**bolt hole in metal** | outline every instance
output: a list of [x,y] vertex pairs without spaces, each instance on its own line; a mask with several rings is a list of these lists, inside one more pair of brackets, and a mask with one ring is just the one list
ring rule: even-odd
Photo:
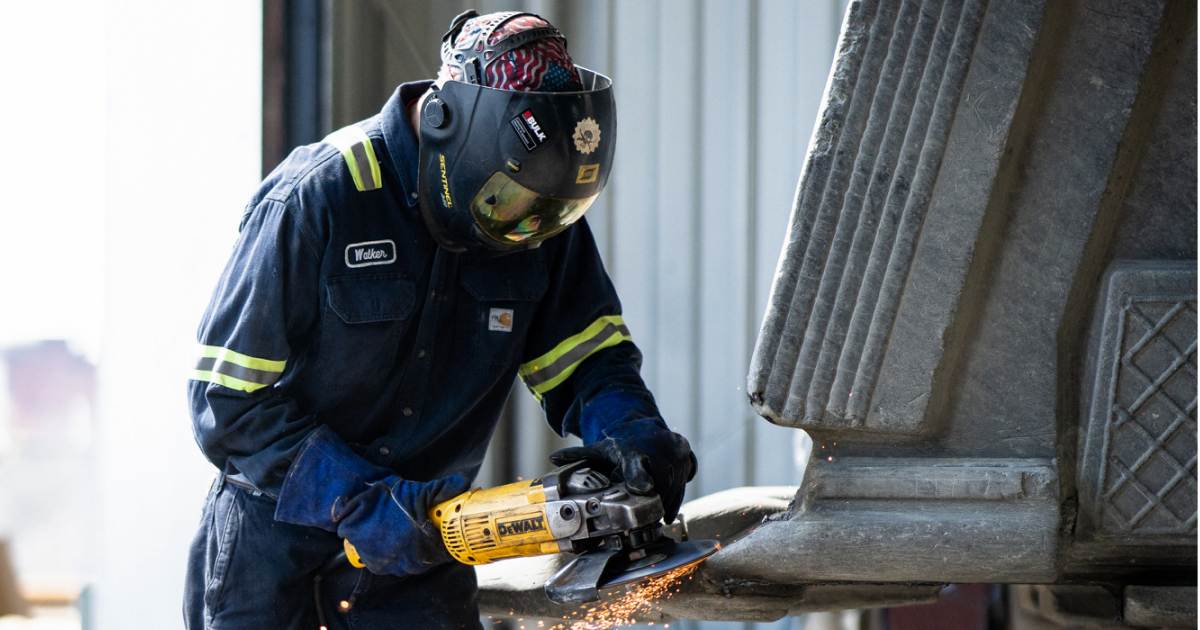
[[570,521],[574,519],[576,512],[575,508],[571,505],[563,505],[560,510],[560,516],[566,521]]
[[600,505],[598,500],[594,498],[589,498],[585,505],[585,510],[590,514],[595,514],[599,513],[600,509]]

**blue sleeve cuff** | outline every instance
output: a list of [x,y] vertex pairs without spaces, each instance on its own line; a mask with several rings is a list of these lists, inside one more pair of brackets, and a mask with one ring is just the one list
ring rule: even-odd
[[287,472],[279,497],[275,515],[276,520],[321,528],[331,532],[337,529],[340,512],[349,500],[367,490],[370,485],[395,476],[389,469],[373,465],[355,453],[328,426],[319,426],[304,442]]
[[637,395],[618,389],[606,389],[587,402],[583,408],[580,421],[581,436],[585,444],[591,444],[604,439],[608,428],[615,425],[636,420],[651,419],[664,430],[668,430],[652,400],[648,401]]

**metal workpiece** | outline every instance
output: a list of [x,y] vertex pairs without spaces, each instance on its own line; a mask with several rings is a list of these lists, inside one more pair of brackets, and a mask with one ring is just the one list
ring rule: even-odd
[[1176,546],[1194,544],[1197,531],[1196,430],[1196,307],[1197,265],[1180,260],[1118,263],[1110,270],[1101,302],[1104,310],[1099,349],[1093,372],[1093,393],[1085,431],[1079,483],[1081,492],[1080,537],[1130,545]]
[[814,582],[890,582],[967,583],[992,582],[1039,583],[1055,579],[1059,515],[1058,480],[1052,462],[1039,460],[931,460],[919,458],[837,458],[832,462],[813,461],[791,511],[765,522],[750,534],[725,547],[706,563],[706,570],[718,578],[777,583]]
[[714,555],[708,567],[752,579],[857,579],[1046,582],[1118,566],[1194,566],[1196,525],[1196,44],[1194,3],[1160,0],[1133,5],[1115,0],[989,2],[942,0],[892,2],[851,2],[819,122],[813,136],[748,377],[749,402],[768,422],[808,430],[815,443],[795,512]]
[[[751,622],[770,622],[786,616],[810,612],[873,608],[934,603],[945,584],[889,584],[881,583],[768,585],[711,579],[703,565],[688,579],[684,579],[670,598],[654,601],[646,613],[638,617],[641,622],[671,622],[678,619]],[[626,595],[625,588],[609,589],[601,593],[599,602],[587,603],[583,608],[577,603],[556,603],[546,598],[542,583],[561,568],[562,555],[511,560],[502,565],[486,565],[477,568],[480,590],[479,604],[482,614],[508,615],[510,611],[528,618],[567,619],[577,615],[585,608],[602,606]]]
[[[975,89],[969,75],[1000,44],[1003,53],[1018,58],[1028,57],[1033,35],[1014,41],[984,23],[985,12],[1010,14],[1002,17],[1035,34],[1041,17],[1039,2],[1005,8],[980,0],[903,2],[867,0],[851,3],[820,118],[810,145],[781,258],[750,366],[748,393],[756,412],[784,426],[867,428],[905,433],[926,432],[919,409],[899,404],[871,405],[875,390],[897,375],[885,364],[898,320],[904,318],[906,281],[924,263],[916,253],[927,218],[938,211],[932,204],[962,99],[970,100]],[[1009,125],[1024,73],[1015,68],[1005,76],[987,77],[994,101],[981,115],[998,133]],[[922,307],[923,338],[932,343],[949,322],[936,301]],[[987,199],[986,194],[953,210],[964,222],[978,222]],[[949,281],[965,272],[963,261],[947,258],[940,261]],[[1004,135],[995,133],[974,150],[995,157]],[[935,365],[911,357],[906,369],[914,377]],[[994,163],[974,161],[969,167],[994,170]],[[955,172],[969,164],[950,162]]]
[[1058,624],[1085,618],[1070,607],[1085,599],[1106,610],[1088,623],[1135,624],[1144,575],[1155,575],[1164,589],[1194,585],[1197,521],[1196,432],[1196,3],[1162,0],[1132,4],[1111,0],[967,1],[851,2],[748,374],[749,403],[766,421],[808,431],[815,441],[803,482],[790,507],[724,548],[705,563],[702,573],[715,583],[952,582],[1039,584],[1042,616]]
[[[773,584],[723,576],[714,573],[707,561],[678,583],[670,598],[656,601],[641,619],[645,622],[659,622],[686,619],[737,621],[774,621],[786,615],[818,611],[905,605],[934,602],[943,584],[889,584],[877,582],[858,584],[830,584],[808,583]],[[569,564],[570,556],[557,555],[532,558],[522,558],[476,568],[480,589],[480,607],[483,614],[505,614],[514,610],[527,617],[564,618],[579,613],[581,607],[572,601],[557,604],[546,597],[543,584]],[[723,541],[734,541],[767,524],[763,520],[783,516],[797,489],[791,486],[735,488],[683,504],[680,519],[688,532],[701,532],[707,538]],[[626,594],[623,588],[601,588],[599,603],[589,603],[586,607],[601,606]],[[575,567],[575,573],[587,567]]]
[[[1195,627],[1197,382],[1196,3],[1185,0],[900,0],[851,0],[794,199],[784,243],[747,373],[748,405],[770,424],[806,430],[814,443],[798,488],[736,488],[691,501],[680,509],[689,536],[722,543],[670,598],[655,604],[661,618],[767,621],[806,611],[932,602],[944,583],[1012,584],[1022,611],[1050,625]],[[516,577],[486,576],[480,571],[481,604],[516,608],[524,593]]]
[[[476,568],[480,589],[480,607],[483,614],[506,614],[512,609],[525,615],[554,618],[568,616],[579,611],[578,605],[573,603],[556,603],[547,598],[544,584],[573,563],[571,556],[561,555],[521,558]],[[683,504],[678,520],[664,528],[681,533],[686,531],[688,537],[697,540],[730,541],[759,525],[764,517],[783,513],[796,490],[795,487],[737,488]],[[602,558],[595,558],[571,569],[572,576],[584,573],[593,578],[602,573],[608,558],[616,554],[609,554]],[[624,594],[624,589],[603,589],[599,605]],[[675,617],[656,608],[647,621],[669,621]],[[676,611],[681,618],[688,618],[687,607]],[[685,591],[700,585],[689,579]],[[566,580],[564,575],[563,584],[580,583],[580,579]],[[760,613],[753,613],[754,618],[762,617]],[[585,588],[580,596],[589,595]],[[706,599],[708,595],[701,594],[699,599]]]
[[1123,587],[1097,584],[1052,584],[1048,585],[1023,585],[1012,587],[1010,597],[1025,615],[1041,618],[1043,626],[1047,620],[1060,627],[1087,628],[1195,628],[1197,616],[1197,588],[1193,586],[1171,586],[1130,584]]
[[668,617],[717,621],[772,622],[787,616],[815,612],[894,607],[935,603],[945,584],[894,584],[878,583],[769,585],[743,581],[712,580],[703,568],[670,598],[658,603],[656,609]]
[[1130,625],[1145,627],[1180,628],[1196,628],[1197,612],[1197,590],[1195,586],[1185,587],[1130,585],[1123,590],[1122,604],[1123,620]]

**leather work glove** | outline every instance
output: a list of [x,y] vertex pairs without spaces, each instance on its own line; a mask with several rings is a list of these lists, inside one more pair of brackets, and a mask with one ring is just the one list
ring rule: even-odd
[[418,574],[452,559],[445,547],[440,534],[428,516],[429,509],[468,490],[470,485],[466,477],[456,475],[424,483],[404,480],[387,468],[373,465],[355,453],[328,426],[321,426],[304,441],[287,474],[275,513],[276,520],[321,528],[333,532],[354,546],[363,564],[374,573],[400,576]]
[[668,429],[656,418],[640,418],[609,425],[603,430],[604,438],[584,446],[564,448],[552,454],[549,459],[558,467],[575,461],[586,460],[593,469],[608,475],[615,481],[624,481],[630,492],[641,495],[659,494],[664,510],[664,523],[669,524],[675,520],[683,499],[686,483],[693,479],[697,468],[697,461],[686,438]]

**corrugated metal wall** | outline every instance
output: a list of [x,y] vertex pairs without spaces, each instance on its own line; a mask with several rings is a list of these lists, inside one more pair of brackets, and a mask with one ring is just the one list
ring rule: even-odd
[[[845,0],[620,0],[498,1],[334,0],[331,7],[333,129],[376,113],[398,82],[434,76],[438,42],[453,16],[469,7],[487,12],[521,8],[544,16],[566,33],[575,62],[613,77],[618,101],[618,146],[611,183],[587,215],[624,305],[625,319],[645,358],[643,373],[669,423],[689,438],[702,466],[689,491],[690,498],[741,485],[791,485],[799,482],[794,450],[801,432],[772,425],[753,414],[745,395],[747,366],[781,248],[794,193],[834,52]],[[483,486],[541,474],[548,466],[546,454],[566,443],[550,433],[533,398],[518,387],[479,481]]]

